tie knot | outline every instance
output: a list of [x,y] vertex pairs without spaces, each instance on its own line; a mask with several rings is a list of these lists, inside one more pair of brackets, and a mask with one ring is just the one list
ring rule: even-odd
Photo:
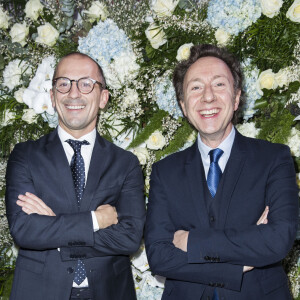
[[217,163],[220,158],[224,152],[222,152],[224,151],[218,148],[214,149],[209,152],[211,164],[212,162]]
[[80,152],[82,144],[83,145],[89,145],[90,143],[88,141],[84,140],[85,141],[81,141],[69,139],[65,141],[68,143],[69,143],[69,144],[73,149],[75,153]]

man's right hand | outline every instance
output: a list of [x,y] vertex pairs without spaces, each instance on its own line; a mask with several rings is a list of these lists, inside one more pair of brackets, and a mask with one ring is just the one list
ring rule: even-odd
[[96,210],[94,211],[97,219],[98,224],[100,229],[103,229],[112,225],[118,223],[118,217],[117,213],[116,208],[108,204],[103,205],[99,206],[98,206]]
[[[269,211],[269,206],[266,206],[266,207],[263,213],[259,219],[256,224],[258,225],[265,224],[265,226],[268,222],[268,219],[267,219]],[[254,267],[249,266],[245,266],[244,265],[243,270],[244,273],[252,270]]]

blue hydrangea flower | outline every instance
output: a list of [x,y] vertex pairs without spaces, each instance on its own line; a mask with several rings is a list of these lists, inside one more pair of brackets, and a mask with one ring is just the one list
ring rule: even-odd
[[156,82],[154,88],[154,94],[156,101],[157,104],[160,109],[166,111],[177,120],[179,117],[183,117],[181,110],[176,99],[176,96],[175,91],[173,85],[171,81],[168,77],[162,77],[164,78],[159,78]]
[[259,69],[255,66],[251,64],[251,58],[250,60],[249,58],[244,61],[241,64],[244,76],[244,84],[243,88],[245,92],[246,96],[246,102],[243,109],[243,119],[248,122],[248,119],[252,118],[257,109],[254,109],[255,103],[256,100],[261,98],[261,96],[258,91],[257,88],[257,80],[259,76]]
[[259,0],[221,0],[223,1],[215,0],[211,0],[208,5],[207,20],[210,25],[215,28],[220,28],[232,35],[238,35],[238,33],[243,31],[258,19],[261,15],[261,6]]
[[114,21],[110,19],[108,19],[101,23],[101,21],[90,30],[87,36],[83,38],[79,38],[79,43],[78,50],[90,56],[100,64],[103,60],[107,65],[114,59],[119,56],[124,52],[128,52],[128,50],[131,50],[131,46],[130,41],[123,30],[118,28]]
[[122,29],[119,29],[115,22],[110,19],[108,19],[103,22],[100,22],[90,30],[87,36],[79,39],[79,45],[78,49],[79,51],[88,55],[98,62],[102,68],[108,85],[114,89],[120,89],[124,84],[133,80],[137,75],[139,66],[136,62],[136,57],[133,51],[130,40]]

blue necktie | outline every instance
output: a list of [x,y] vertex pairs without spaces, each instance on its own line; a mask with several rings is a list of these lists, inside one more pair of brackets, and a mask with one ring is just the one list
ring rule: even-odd
[[[89,142],[85,141],[80,141],[68,139],[67,141],[74,150],[74,154],[72,158],[70,166],[72,174],[74,184],[78,207],[80,207],[81,202],[85,185],[85,169],[84,162],[83,158],[81,154],[81,145],[89,145]],[[83,260],[78,260],[78,263],[75,272],[74,278],[74,282],[79,285],[83,282],[86,277],[86,272]]]
[[212,196],[213,198],[217,192],[217,188],[222,175],[222,172],[218,164],[219,159],[222,155],[223,154],[223,150],[222,150],[218,148],[214,149],[209,152],[210,158],[210,166],[207,178],[207,182],[209,190]]
[[212,300],[219,300],[218,293],[217,294],[217,289],[215,289],[214,292]]
[[[218,148],[214,149],[209,152],[210,158],[210,166],[207,178],[207,182],[209,190],[213,198],[215,196],[221,176],[222,176],[222,172],[218,164],[218,162],[223,153],[223,150],[222,150]],[[219,300],[217,289],[214,289],[213,300]]]

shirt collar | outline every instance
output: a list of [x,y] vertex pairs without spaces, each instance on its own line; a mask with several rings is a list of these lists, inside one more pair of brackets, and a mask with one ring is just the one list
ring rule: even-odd
[[62,127],[58,126],[58,135],[62,143],[69,139],[77,140],[81,141],[85,140],[89,142],[91,147],[93,147],[95,142],[96,136],[96,128],[95,128],[90,132],[83,136],[78,139],[74,138],[72,135],[65,131]]
[[[225,155],[228,156],[230,155],[231,149],[234,141],[235,135],[235,129],[233,125],[232,128],[232,129],[228,136],[227,136],[217,148],[221,149],[223,150]],[[202,142],[199,132],[198,134],[197,140],[198,144],[198,148],[202,157],[206,157],[209,155],[209,151],[213,149]]]

